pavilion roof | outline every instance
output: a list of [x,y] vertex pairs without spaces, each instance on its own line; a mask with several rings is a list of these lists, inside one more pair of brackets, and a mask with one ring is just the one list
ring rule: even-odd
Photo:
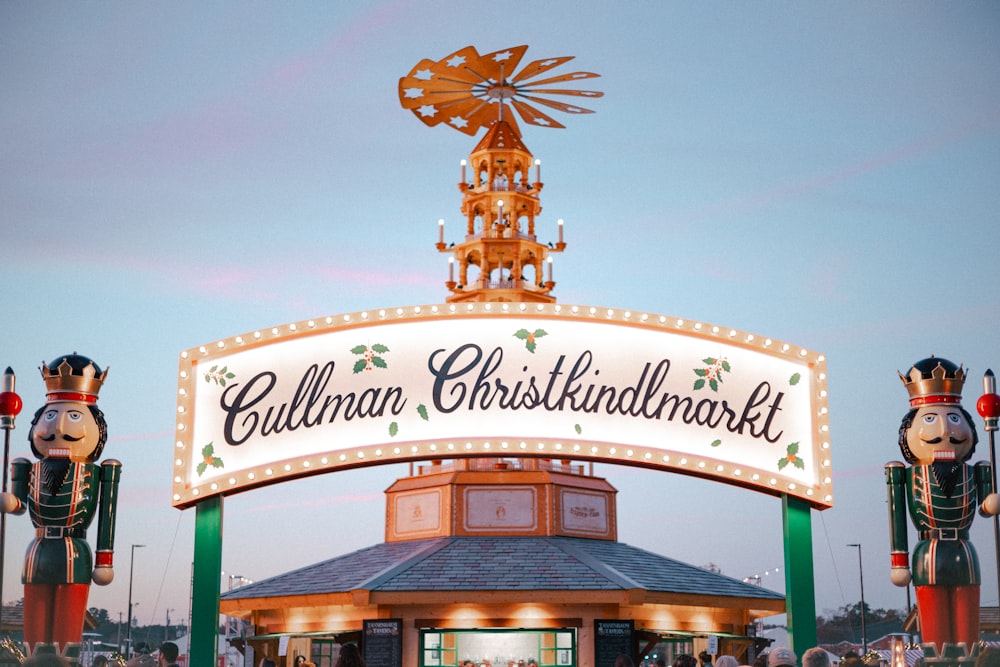
[[237,588],[222,595],[223,600],[328,594],[364,590],[379,592],[479,591],[610,591],[643,589],[649,592],[772,600],[784,600],[784,595],[620,542],[566,537],[492,537],[449,537],[382,543]]

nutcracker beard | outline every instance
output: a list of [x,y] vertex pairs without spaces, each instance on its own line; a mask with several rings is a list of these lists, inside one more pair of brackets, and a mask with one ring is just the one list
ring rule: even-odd
[[933,643],[940,649],[946,643],[956,644],[965,643],[969,650],[979,639],[980,586],[976,585],[952,586],[927,585],[914,587],[918,607],[921,643]]
[[65,654],[68,644],[81,644],[89,588],[88,584],[25,584],[24,589],[25,600],[24,609],[24,641],[33,654],[39,644],[53,644]]

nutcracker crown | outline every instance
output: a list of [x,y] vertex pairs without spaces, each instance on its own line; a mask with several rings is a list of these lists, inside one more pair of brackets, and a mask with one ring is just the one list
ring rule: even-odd
[[48,402],[63,401],[79,401],[96,404],[98,394],[108,373],[107,369],[102,371],[90,358],[74,353],[69,355],[64,355],[57,360],[47,364],[43,361],[40,370],[46,389]]
[[907,390],[911,407],[915,408],[930,404],[960,404],[962,390],[967,375],[961,365],[957,366],[951,361],[931,356],[914,364],[907,375],[899,374],[900,378]]

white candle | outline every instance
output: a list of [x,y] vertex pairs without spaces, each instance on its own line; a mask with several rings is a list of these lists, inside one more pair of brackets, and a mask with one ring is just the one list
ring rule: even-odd
[[449,282],[454,282],[454,257],[449,257]]
[[460,163],[461,165],[461,182],[464,183],[466,182],[466,160],[462,159]]
[[558,227],[558,241],[560,244],[563,243],[563,226],[564,222],[562,218],[557,221]]
[[503,224],[503,200],[499,200],[497,204],[498,208],[498,219],[500,224]]
[[552,257],[547,257],[548,267],[548,281],[551,282],[553,281],[553,261]]
[[535,162],[536,171],[536,175],[535,178],[536,182],[540,182],[540,163],[541,165],[540,159],[536,159]]
[[444,241],[444,237],[443,233],[444,227],[444,220],[440,218],[438,223],[439,225],[439,243],[443,243]]

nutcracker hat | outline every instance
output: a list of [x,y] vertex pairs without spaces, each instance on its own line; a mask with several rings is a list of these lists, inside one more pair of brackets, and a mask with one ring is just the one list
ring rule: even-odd
[[932,356],[917,362],[913,365],[907,375],[900,374],[900,378],[907,390],[911,407],[916,408],[932,404],[948,404],[957,405],[961,403],[961,394],[967,374],[961,365],[956,366],[953,362]]
[[40,371],[46,386],[46,399],[48,403],[68,401],[90,403],[96,403],[99,391],[108,373],[107,369],[103,371],[90,358],[75,353],[64,355],[47,364],[43,361]]

